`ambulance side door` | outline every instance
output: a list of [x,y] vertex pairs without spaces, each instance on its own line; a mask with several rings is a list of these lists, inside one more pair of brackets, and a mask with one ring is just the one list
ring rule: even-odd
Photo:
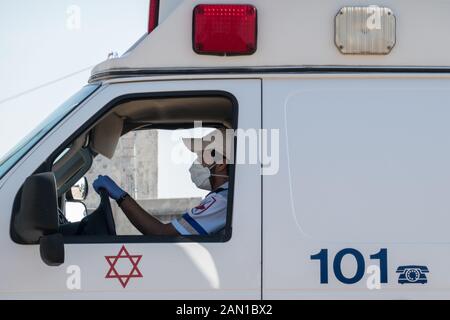
[[[65,243],[65,263],[57,267],[46,266],[40,259],[39,245],[22,245],[12,242],[10,235],[10,221],[14,200],[24,180],[34,172],[45,159],[94,116],[118,97],[156,93],[169,96],[177,93],[224,92],[235,100],[238,108],[237,119],[238,128],[255,130],[261,128],[261,83],[259,79],[223,80],[202,80],[156,81],[105,84],[93,95],[60,123],[17,164],[2,185],[0,191],[0,202],[2,206],[0,218],[0,250],[4,258],[1,268],[0,297],[79,298],[214,299],[240,298],[259,299],[261,294],[261,190],[260,167],[256,164],[236,165],[232,206],[232,231],[230,240],[219,242],[136,241],[122,238],[114,241],[97,240],[94,236],[80,243]],[[237,142],[245,138],[237,134]],[[94,192],[91,185],[90,192]]]

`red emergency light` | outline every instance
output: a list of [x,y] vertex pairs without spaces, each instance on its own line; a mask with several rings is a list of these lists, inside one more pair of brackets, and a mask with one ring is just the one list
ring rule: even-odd
[[150,33],[156,28],[158,24],[159,8],[160,0],[150,0],[149,9],[148,31],[148,33]]
[[251,5],[213,5],[204,4],[198,5],[194,8],[193,23],[193,48],[195,52],[199,54],[222,55],[251,55],[256,51],[257,37],[257,12],[255,7]]

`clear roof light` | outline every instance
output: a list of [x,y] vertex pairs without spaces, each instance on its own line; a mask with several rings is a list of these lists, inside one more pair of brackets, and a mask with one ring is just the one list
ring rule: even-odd
[[386,7],[372,6],[364,7],[342,7],[335,18],[335,43],[340,52],[344,54],[389,54],[396,42],[396,20],[392,10]]

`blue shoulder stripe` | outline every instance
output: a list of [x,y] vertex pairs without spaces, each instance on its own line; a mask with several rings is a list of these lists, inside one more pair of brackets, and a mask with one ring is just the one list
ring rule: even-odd
[[187,213],[182,216],[183,220],[184,219],[201,235],[208,235],[208,232],[196,221],[190,216]]

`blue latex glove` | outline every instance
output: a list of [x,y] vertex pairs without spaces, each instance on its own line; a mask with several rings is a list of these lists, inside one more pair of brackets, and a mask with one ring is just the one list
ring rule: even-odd
[[126,194],[126,192],[122,189],[108,176],[99,175],[97,179],[93,182],[93,186],[96,192],[99,193],[99,189],[104,188],[112,199],[117,200]]

